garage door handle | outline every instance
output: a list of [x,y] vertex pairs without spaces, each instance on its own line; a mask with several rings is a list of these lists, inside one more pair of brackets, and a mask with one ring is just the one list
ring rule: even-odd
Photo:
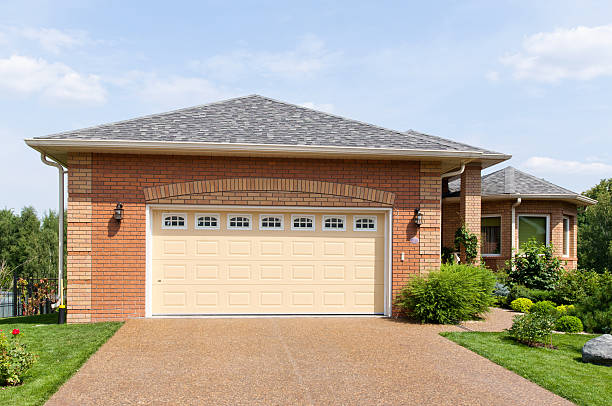
[[157,280],[157,282],[162,282],[162,280]]

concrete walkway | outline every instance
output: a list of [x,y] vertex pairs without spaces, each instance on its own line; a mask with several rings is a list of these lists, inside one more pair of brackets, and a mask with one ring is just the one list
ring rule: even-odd
[[440,331],[463,331],[457,327],[412,324],[381,318],[314,318],[175,319],[137,319],[128,321],[49,401],[47,405],[146,405],[259,404],[263,405],[348,404],[509,405],[563,405],[571,403],[503,368],[439,336]]

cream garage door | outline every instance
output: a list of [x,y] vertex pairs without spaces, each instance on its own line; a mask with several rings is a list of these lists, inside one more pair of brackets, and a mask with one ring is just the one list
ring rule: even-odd
[[327,213],[302,211],[290,213],[236,211],[230,212],[199,210],[152,211],[152,315],[236,314],[379,314],[384,312],[384,213],[331,212]]

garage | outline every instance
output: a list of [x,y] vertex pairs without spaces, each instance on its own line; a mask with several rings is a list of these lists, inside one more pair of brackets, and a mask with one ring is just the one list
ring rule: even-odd
[[183,209],[177,205],[161,208],[149,208],[148,265],[148,295],[151,316],[178,315],[275,314],[383,314],[385,310],[385,234],[387,213],[383,211],[347,210],[283,209],[257,210],[202,207]]

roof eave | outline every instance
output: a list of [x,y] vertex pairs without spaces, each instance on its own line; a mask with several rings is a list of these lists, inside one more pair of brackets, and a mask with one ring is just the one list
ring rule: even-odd
[[[598,201],[579,194],[572,195],[550,194],[496,194],[494,195],[486,195],[482,196],[482,200],[486,201],[509,200],[514,200],[520,197],[521,199],[528,200],[558,200],[570,202],[583,206],[597,205]],[[459,197],[454,196],[444,198],[445,201],[451,202],[458,201]]]

